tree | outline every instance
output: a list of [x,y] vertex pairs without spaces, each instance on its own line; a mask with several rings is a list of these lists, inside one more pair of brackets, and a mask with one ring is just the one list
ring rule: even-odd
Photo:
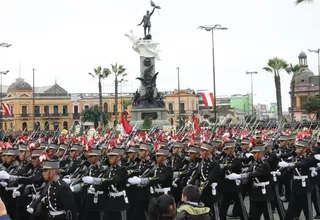
[[[128,100],[122,100],[122,105],[124,110],[127,110],[128,108],[132,103],[132,101],[127,99]],[[125,118],[127,119],[127,115],[129,114],[122,112],[123,113]]]
[[145,130],[151,129],[152,124],[152,120],[149,119],[151,118],[145,117],[142,125],[142,129],[146,129]]
[[106,71],[108,75],[114,74],[115,78],[115,117],[116,117],[114,122],[114,126],[116,126],[118,122],[117,123],[118,107],[118,85],[119,81],[118,78],[120,78],[120,80],[123,80],[123,76],[124,77],[128,74],[124,72],[127,70],[125,69],[123,65],[119,65],[116,63],[115,65],[111,64],[111,69],[107,68],[106,67]]
[[302,107],[304,108],[302,109],[305,109],[308,114],[316,114],[318,119],[319,119],[320,104],[320,100],[318,96],[314,96],[309,98],[308,99]]
[[294,65],[290,64],[286,70],[289,74],[292,73],[293,75],[290,86],[291,88],[291,92],[290,96],[291,102],[291,119],[293,122],[294,118],[294,111],[295,95],[295,87],[296,81],[295,83],[295,78],[302,70],[301,66],[298,64]]
[[272,72],[274,74],[274,78],[276,93],[277,107],[277,111],[278,119],[281,119],[282,117],[282,104],[281,87],[281,83],[280,72],[283,70],[287,70],[288,68],[288,64],[284,60],[277,57],[270,59],[269,60],[266,68],[265,66],[263,69],[268,72]]
[[296,0],[296,3],[297,5],[301,3],[312,3],[315,1],[313,0]]
[[[87,73],[90,75],[94,78],[94,77],[98,77],[98,81],[99,103],[99,108],[102,113],[102,89],[101,80],[106,78],[111,74],[104,68],[103,70],[101,66],[98,66],[98,67],[94,69],[94,73]],[[100,119],[100,121],[104,121],[102,120]]]
[[100,109],[98,105],[95,105],[83,110],[83,122],[93,122],[96,129],[98,126],[100,121],[101,122],[104,124],[106,124],[108,123],[108,119],[106,114],[101,110]]

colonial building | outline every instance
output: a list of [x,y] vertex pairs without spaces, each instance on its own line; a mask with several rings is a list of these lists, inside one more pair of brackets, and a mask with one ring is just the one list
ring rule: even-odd
[[304,108],[304,105],[309,97],[317,95],[320,93],[319,86],[319,80],[320,80],[319,76],[314,74],[308,67],[307,57],[306,53],[302,52],[298,55],[299,61],[299,65],[301,66],[301,70],[298,74],[293,75],[290,88],[291,104],[291,113],[296,121],[311,120],[315,115],[308,115]]
[[[92,106],[99,104],[99,95],[96,93],[69,93],[63,88],[56,83],[54,85],[42,87],[36,87],[34,92],[31,86],[21,78],[19,78],[9,86],[2,86],[1,102],[10,106],[12,115],[8,115],[0,114],[0,128],[7,130],[22,130],[32,131],[34,127],[43,130],[69,129],[75,123],[79,123],[83,121],[83,110]],[[116,117],[119,121],[120,113],[124,110],[123,100],[131,100],[132,94],[118,94],[118,114],[115,113],[115,95],[111,93],[109,94],[103,94],[103,111],[107,114],[111,127]],[[182,117],[188,117],[198,112],[198,99],[194,91],[190,89],[180,90],[180,109]],[[172,92],[164,92],[165,102],[169,115],[169,120],[174,121],[178,119],[179,111],[178,113],[179,106],[178,102],[179,93],[177,89]],[[131,111],[131,105],[129,105],[127,110]],[[130,113],[127,119],[130,121]]]

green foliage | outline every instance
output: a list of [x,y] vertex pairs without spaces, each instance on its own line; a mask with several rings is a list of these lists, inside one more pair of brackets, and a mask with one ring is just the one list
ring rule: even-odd
[[153,121],[152,123],[152,119],[151,121],[148,117],[145,117],[142,125],[142,129],[143,129],[147,130],[151,128]]
[[[108,122],[108,118],[106,114],[102,111],[101,110],[98,105],[95,105],[83,110],[83,122],[93,122],[95,126],[95,128],[97,128],[99,124],[99,122],[104,123],[102,124],[107,124]],[[101,120],[102,118],[102,122]]]
[[209,122],[212,123],[216,123],[216,118],[212,117],[210,119],[209,117]]
[[128,100],[123,100],[122,103],[123,105],[123,109],[127,109],[132,103],[132,101],[127,99]]
[[310,97],[305,103],[302,108],[306,110],[308,114],[314,114],[319,112],[320,108],[320,100],[318,96],[313,96],[315,97]]
[[209,123],[205,121],[203,121],[200,123],[200,127],[208,127],[209,125]]

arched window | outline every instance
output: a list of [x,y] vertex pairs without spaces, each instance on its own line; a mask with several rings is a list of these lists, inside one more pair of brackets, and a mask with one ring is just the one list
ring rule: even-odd
[[69,122],[65,121],[63,123],[63,129],[64,129],[68,130],[69,128],[68,127],[68,123]]
[[10,122],[10,129],[13,129],[13,124],[14,123]]
[[44,128],[46,131],[50,130],[50,124],[47,120],[44,124]]
[[75,120],[77,121],[74,121],[74,126],[76,126],[80,124],[79,121]]
[[108,113],[108,103],[104,103],[103,107],[104,109],[104,113]]
[[27,124],[28,123],[24,122],[22,124],[22,129],[23,131],[27,131]]
[[35,127],[36,131],[37,130],[39,129],[40,131],[40,122],[36,122]]
[[7,130],[7,123],[4,123],[4,130]]
[[55,131],[59,129],[59,122],[54,122],[54,129]]

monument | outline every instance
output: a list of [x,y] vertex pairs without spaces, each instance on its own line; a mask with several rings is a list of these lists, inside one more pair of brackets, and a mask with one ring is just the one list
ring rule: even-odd
[[133,94],[132,103],[131,118],[130,125],[137,125],[137,127],[141,127],[145,118],[147,117],[153,120],[153,126],[158,126],[159,128],[170,125],[168,118],[168,113],[166,107],[165,109],[164,96],[157,90],[156,83],[157,77],[159,73],[155,71],[155,61],[160,59],[159,54],[158,43],[152,40],[152,37],[150,33],[151,27],[151,16],[156,9],[160,9],[160,7],[155,5],[151,0],[151,5],[153,9],[151,13],[147,12],[144,16],[141,23],[139,25],[143,23],[144,31],[144,38],[139,38],[134,35],[132,29],[129,34],[125,34],[131,41],[133,50],[139,54],[140,60],[140,77],[135,78],[140,81],[140,86],[138,90]]

